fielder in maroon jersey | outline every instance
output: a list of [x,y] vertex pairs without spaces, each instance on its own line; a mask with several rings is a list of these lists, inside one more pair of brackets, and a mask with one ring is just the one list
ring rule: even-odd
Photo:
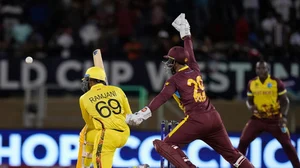
[[185,114],[185,118],[169,133],[163,141],[159,140],[155,140],[153,143],[157,152],[169,161],[176,167],[184,168],[195,167],[180,148],[198,139],[202,140],[210,146],[217,152],[223,156],[229,163],[236,167],[243,168],[252,168],[253,166],[246,157],[233,147],[231,143],[220,116],[206,95],[199,67],[195,59],[189,25],[183,13],[176,18],[172,24],[180,33],[181,38],[184,39],[184,47],[176,46],[170,49],[167,56],[163,56],[168,59],[165,63],[165,67],[170,70],[173,75],[166,82],[160,93],[152,100],[150,104],[138,112],[129,117],[127,121],[135,124],[139,124],[143,121],[151,117],[151,111],[154,111],[172,97],[179,103],[179,106]]
[[300,164],[296,149],[291,143],[290,134],[286,124],[287,124],[287,118],[289,106],[289,100],[287,96],[287,91],[283,83],[280,79],[274,77],[269,74],[269,67],[266,61],[261,61],[256,63],[256,70],[257,76],[248,82],[247,97],[248,95],[247,106],[248,108],[253,114],[250,119],[245,126],[241,135],[238,147],[239,151],[245,155],[248,147],[252,141],[262,133],[267,132],[271,134],[278,140],[282,147],[292,164],[294,168],[300,168]]

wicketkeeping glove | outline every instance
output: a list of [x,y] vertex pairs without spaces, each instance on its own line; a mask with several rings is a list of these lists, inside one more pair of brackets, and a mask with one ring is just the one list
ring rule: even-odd
[[135,114],[139,116],[139,118],[143,118],[141,119],[146,120],[152,116],[151,109],[150,111],[149,107],[145,106],[144,108],[135,113]]
[[190,28],[190,26],[188,22],[185,18],[185,14],[183,13],[182,13],[173,21],[172,26],[178,31],[179,31],[181,39],[182,39],[186,36],[187,36],[191,35]]
[[141,124],[144,120],[146,120],[152,116],[151,109],[150,111],[149,107],[145,106],[144,108],[133,114],[134,115],[131,120],[133,120],[131,121],[137,125]]
[[183,22],[185,18],[185,14],[183,13],[182,13],[172,22],[172,26],[179,32],[180,32],[180,26]]
[[126,122],[127,124],[132,126],[136,126],[142,123],[143,119],[142,118],[138,118],[140,117],[134,113],[135,114],[130,114],[126,115]]

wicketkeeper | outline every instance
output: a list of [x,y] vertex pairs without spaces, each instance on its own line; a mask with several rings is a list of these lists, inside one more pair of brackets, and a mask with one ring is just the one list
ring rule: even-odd
[[223,156],[229,163],[236,167],[243,168],[252,168],[253,166],[246,157],[233,147],[223,124],[221,117],[206,95],[200,69],[194,55],[189,23],[185,18],[183,13],[176,18],[172,24],[179,33],[184,42],[184,47],[178,46],[173,47],[169,50],[168,55],[164,56],[167,60],[165,63],[165,68],[171,72],[172,76],[166,81],[164,86],[160,93],[143,109],[132,115],[131,119],[134,123],[139,124],[144,120],[148,119],[152,115],[151,113],[171,98],[174,97],[185,114],[185,118],[171,131],[163,141],[159,140],[155,140],[153,143],[156,151],[170,162],[176,167],[185,168],[195,167],[181,149],[184,146],[198,139],[202,140],[210,146],[217,152]]

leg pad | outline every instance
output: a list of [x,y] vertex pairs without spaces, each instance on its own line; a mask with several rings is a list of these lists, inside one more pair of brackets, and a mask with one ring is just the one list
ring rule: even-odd
[[166,143],[160,140],[154,140],[153,143],[155,149],[159,154],[165,158],[170,162],[176,167],[185,168],[190,168],[190,167],[177,152],[173,147],[177,147],[175,145],[172,147]]

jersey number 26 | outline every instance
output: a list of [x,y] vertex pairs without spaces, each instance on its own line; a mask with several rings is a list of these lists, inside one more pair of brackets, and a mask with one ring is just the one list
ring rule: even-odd
[[194,90],[193,95],[195,102],[204,102],[206,99],[205,89],[202,78],[200,77],[202,76],[198,76],[197,75],[196,80],[192,79],[193,78],[188,79],[187,84],[189,86],[194,86]]

